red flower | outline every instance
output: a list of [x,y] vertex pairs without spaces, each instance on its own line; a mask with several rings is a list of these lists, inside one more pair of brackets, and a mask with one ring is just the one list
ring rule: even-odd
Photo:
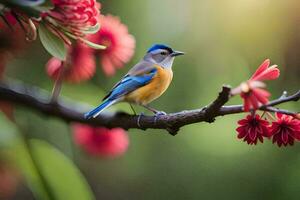
[[60,60],[54,57],[50,59],[46,65],[47,70],[47,74],[53,79],[57,79],[58,76],[62,69],[63,69],[63,77],[66,81],[75,83],[89,79],[94,75],[96,66],[95,63],[92,53],[90,48],[81,43],[78,43],[72,47],[70,47],[68,51],[68,55],[66,60],[64,64],[61,60]]
[[109,129],[101,127],[97,128],[81,124],[73,124],[73,130],[76,143],[82,147],[85,151],[93,155],[103,157],[116,157],[121,155],[125,153],[127,149],[129,144],[129,140],[127,134],[123,129],[119,128]]
[[256,145],[258,141],[259,140],[262,144],[263,142],[263,137],[268,137],[269,135],[268,127],[269,125],[268,121],[261,119],[259,115],[256,114],[255,116],[251,115],[246,115],[248,116],[244,119],[238,121],[239,126],[240,125],[236,130],[238,132],[238,136],[236,136],[240,139],[244,138],[244,141],[248,141],[246,142],[251,145],[254,144]]
[[266,85],[261,81],[277,79],[279,77],[280,73],[279,68],[278,70],[277,65],[274,65],[269,67],[270,63],[270,62],[269,58],[263,62],[252,76],[248,81],[243,83],[238,87],[232,90],[232,94],[240,94],[244,101],[244,109],[245,111],[249,111],[251,109],[256,109],[262,104],[266,104],[269,100],[270,94],[267,90],[263,89]]
[[100,31],[95,34],[87,36],[89,40],[97,44],[102,44],[107,47],[105,50],[100,50],[94,51],[100,56],[102,69],[106,75],[110,76],[114,74],[116,68],[120,68],[131,59],[134,53],[135,45],[135,40],[133,36],[128,33],[128,29],[125,25],[121,23],[119,18],[110,15],[104,16],[102,15],[100,19],[101,27]]
[[300,140],[300,120],[296,119],[291,116],[279,113],[276,113],[276,121],[272,123],[270,130],[270,134],[273,138],[273,143],[277,143],[278,146],[284,145],[285,146],[294,144],[294,140]]
[[52,0],[54,8],[50,10],[42,15],[46,21],[63,32],[68,33],[72,35],[84,38],[85,34],[94,33],[98,31],[99,27],[100,4],[95,1],[97,0]]

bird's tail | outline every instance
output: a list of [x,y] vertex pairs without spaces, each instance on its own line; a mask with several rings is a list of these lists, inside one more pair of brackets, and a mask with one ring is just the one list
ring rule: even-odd
[[94,109],[84,115],[85,118],[88,119],[93,118],[91,117],[95,118],[103,111],[110,106],[115,103],[116,103],[117,100],[109,100],[109,99],[105,101],[100,105]]

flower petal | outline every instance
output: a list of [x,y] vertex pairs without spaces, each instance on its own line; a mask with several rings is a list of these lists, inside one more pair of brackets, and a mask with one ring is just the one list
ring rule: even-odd
[[268,68],[270,64],[270,59],[266,59],[259,67],[255,72],[250,79],[251,80],[257,80],[256,77],[258,76]]

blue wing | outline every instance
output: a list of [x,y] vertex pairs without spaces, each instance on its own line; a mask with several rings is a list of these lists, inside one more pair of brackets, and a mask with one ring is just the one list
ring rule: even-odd
[[156,74],[157,70],[153,64],[148,62],[142,61],[133,67],[122,79],[122,80],[117,83],[112,89],[103,99],[103,100],[110,99],[115,99],[125,95],[133,91],[138,88],[143,86],[150,82],[154,75]]
[[108,94],[104,97],[103,102],[102,104],[101,104],[97,107],[89,112],[85,114],[85,118],[89,119],[89,118],[93,117],[95,118],[105,109],[121,100],[123,96],[149,83],[155,75],[157,71],[157,70],[152,64],[144,62],[141,62],[131,69],[128,73],[128,74],[123,77],[121,81],[118,82]]
[[133,76],[128,74],[115,86],[112,90],[104,99],[109,99],[113,100],[124,96],[125,95],[137,89],[138,88],[143,86],[150,82],[155,74],[156,74],[157,70],[156,68],[152,68],[148,73]]

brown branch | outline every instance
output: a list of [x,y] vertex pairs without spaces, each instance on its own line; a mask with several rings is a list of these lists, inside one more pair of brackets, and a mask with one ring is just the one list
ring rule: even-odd
[[[90,108],[85,109],[83,104],[69,101],[61,98],[55,103],[51,103],[49,93],[35,87],[32,87],[21,84],[11,83],[10,84],[0,83],[0,99],[3,100],[20,104],[33,109],[48,116],[52,116],[60,118],[68,122],[78,122],[96,126],[102,126],[110,128],[119,127],[126,129],[135,128],[144,130],[149,128],[156,129],[166,129],[170,134],[175,135],[181,127],[190,124],[202,122],[213,122],[215,117],[244,112],[242,105],[223,106],[228,102],[230,95],[230,86],[223,86],[222,90],[213,102],[204,108],[173,113],[157,117],[157,119],[153,116],[144,116],[140,117],[139,125],[137,122],[139,116],[135,115],[130,115],[126,113],[104,113],[94,119],[88,120],[84,119],[83,114],[83,110],[87,111]],[[298,92],[290,96],[285,96],[272,101],[268,104],[260,107],[260,110],[281,112],[288,114],[297,114],[293,112],[274,108],[274,106],[290,101],[298,101],[300,98],[300,90]]]

